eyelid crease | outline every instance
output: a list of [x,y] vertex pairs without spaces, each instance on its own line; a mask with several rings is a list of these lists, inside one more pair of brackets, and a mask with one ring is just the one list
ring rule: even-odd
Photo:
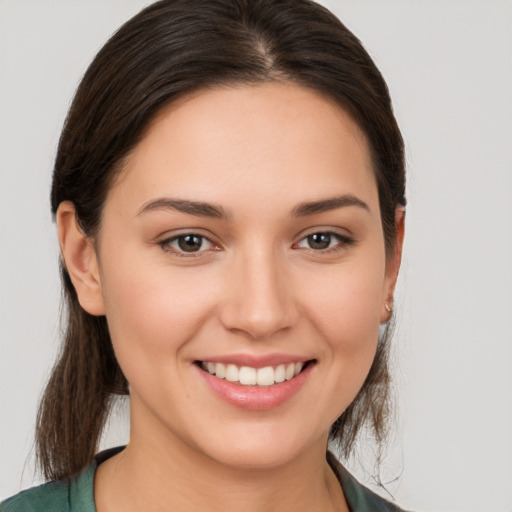
[[[199,257],[212,250],[215,251],[220,250],[219,245],[207,236],[196,232],[188,231],[187,232],[179,233],[162,239],[156,243],[164,252],[171,253],[176,256],[189,258],[192,257]],[[171,243],[179,239],[188,236],[195,236],[201,239],[204,244],[205,240],[210,245],[205,249],[200,249],[202,250],[188,252],[172,246]]]
[[[204,257],[209,252],[222,250],[220,244],[212,237],[203,233],[201,228],[194,229],[188,228],[176,233],[160,235],[154,243],[160,247],[164,252],[172,254],[177,257],[194,258]],[[301,232],[295,239],[298,240],[292,244],[292,249],[302,249],[320,255],[326,255],[337,251],[342,250],[348,246],[356,243],[356,239],[352,235],[341,233],[331,227],[324,228],[317,226]],[[327,235],[336,241],[335,245],[324,248],[303,247],[300,245],[310,237],[317,234]],[[208,246],[199,250],[189,251],[184,250],[178,247],[174,247],[172,244],[181,238],[191,236],[200,238],[202,242],[201,246],[206,242]]]
[[350,229],[339,226],[321,225],[317,225],[308,228],[302,229],[292,238],[295,240],[301,240],[306,237],[311,235],[318,234],[329,234],[337,236],[347,240],[349,239],[355,241],[356,238]]
[[[315,253],[319,256],[342,250],[348,246],[355,244],[356,240],[352,237],[330,230],[315,230],[301,237],[294,245],[299,248],[310,252]],[[334,246],[323,249],[317,249],[305,247],[301,247],[300,244],[315,234],[325,234],[337,239],[339,241]]]

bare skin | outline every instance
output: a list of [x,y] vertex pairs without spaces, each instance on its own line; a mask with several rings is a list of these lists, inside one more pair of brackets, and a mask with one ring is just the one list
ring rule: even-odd
[[[243,510],[250,512],[296,510],[349,512],[340,485],[324,459],[314,466],[308,461],[294,461],[285,468],[276,468],[272,470],[250,470],[242,471],[238,468],[220,467],[212,462],[206,463],[199,457],[190,457],[187,453],[184,460],[180,455],[162,460],[158,453],[153,457],[127,452],[109,460],[98,467],[95,483],[95,499],[98,512],[121,510],[133,511],[138,510],[159,511],[172,510],[201,511],[208,510],[233,512]],[[139,470],[131,471],[146,462],[142,479]],[[301,474],[297,468],[307,469],[307,474]],[[193,472],[192,483],[187,477]],[[166,475],[175,475],[172,479]]]
[[[340,485],[324,459],[330,425],[353,400],[364,381],[375,355],[379,325],[390,317],[386,305],[392,295],[399,266],[403,233],[403,212],[397,211],[398,246],[392,257],[386,258],[376,183],[366,139],[348,115],[328,99],[294,84],[273,84],[204,90],[161,112],[132,154],[106,201],[99,236],[93,243],[77,229],[72,203],[62,203],[57,216],[61,249],[82,306],[92,315],[106,315],[116,355],[130,386],[131,432],[128,448],[99,466],[95,481],[95,501],[99,512],[152,510],[272,511],[348,510]],[[205,371],[207,361],[262,367],[265,361],[277,368],[281,360],[305,361],[305,369],[285,383],[254,391],[239,382],[230,383]]]

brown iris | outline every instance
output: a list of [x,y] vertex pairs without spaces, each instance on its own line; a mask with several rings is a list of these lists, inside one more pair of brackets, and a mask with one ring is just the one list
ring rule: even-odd
[[186,235],[178,237],[178,244],[179,248],[185,252],[195,252],[201,249],[203,241],[203,237],[196,235]]
[[326,249],[330,246],[332,236],[328,233],[315,233],[307,237],[308,244],[310,248],[319,250]]

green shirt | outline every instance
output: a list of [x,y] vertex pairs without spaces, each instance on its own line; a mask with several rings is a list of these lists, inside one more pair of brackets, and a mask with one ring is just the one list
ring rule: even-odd
[[[119,452],[123,448],[114,448],[98,454],[93,463],[82,471],[79,475],[70,481],[54,481],[23,491],[0,504],[0,512],[96,512],[93,488],[95,471],[99,464]],[[400,508],[380,497],[359,483],[335,458],[332,454],[328,453],[327,458],[341,485],[351,512],[401,512]]]

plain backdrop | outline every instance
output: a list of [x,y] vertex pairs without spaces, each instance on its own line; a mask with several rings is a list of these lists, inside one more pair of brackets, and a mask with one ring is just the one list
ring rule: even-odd
[[[416,511],[512,511],[512,2],[501,0],[333,0],[324,2],[362,40],[387,79],[407,146],[408,164],[408,197],[406,246],[397,304],[397,334],[395,338],[395,387],[399,397],[396,424],[382,471],[388,488],[403,506]],[[49,211],[49,181],[59,132],[72,94],[88,63],[110,34],[124,21],[149,2],[139,0],[0,0],[0,498],[36,483],[32,461],[34,421],[37,401],[57,350],[59,338],[59,288],[56,239]],[[127,442],[126,409],[121,407],[101,446]],[[363,451],[351,468],[366,482],[372,468]]]

